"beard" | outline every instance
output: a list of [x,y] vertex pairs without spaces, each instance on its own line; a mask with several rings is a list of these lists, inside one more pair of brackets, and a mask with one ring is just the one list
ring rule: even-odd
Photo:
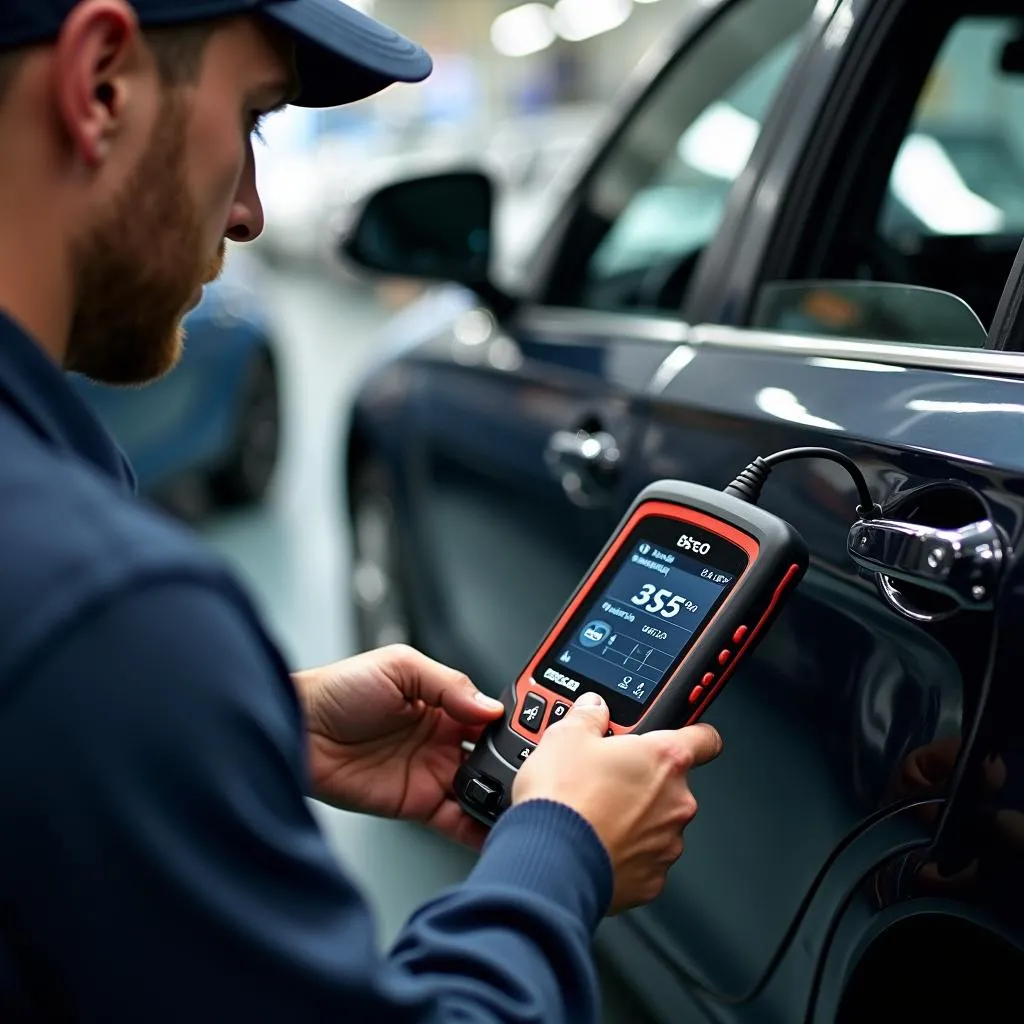
[[198,288],[219,276],[226,255],[223,241],[214,259],[202,262],[202,226],[188,190],[185,169],[186,113],[182,100],[172,95],[166,98],[150,142],[127,184],[75,248],[77,299],[64,367],[102,383],[121,386],[140,385],[158,379],[174,368],[182,355],[185,337],[183,319]]

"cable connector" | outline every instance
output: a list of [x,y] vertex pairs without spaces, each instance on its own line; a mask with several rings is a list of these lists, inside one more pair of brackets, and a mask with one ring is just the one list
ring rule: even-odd
[[759,500],[764,485],[772,469],[761,456],[752,461],[725,489],[724,493],[740,499],[751,504],[756,504]]
[[773,468],[781,463],[801,459],[822,459],[841,465],[849,474],[857,488],[859,501],[855,512],[861,519],[866,520],[881,517],[882,508],[874,501],[863,473],[851,458],[833,449],[814,447],[806,447],[779,451],[765,458],[759,457],[749,464],[725,489],[724,493],[753,504],[758,502],[765,482]]

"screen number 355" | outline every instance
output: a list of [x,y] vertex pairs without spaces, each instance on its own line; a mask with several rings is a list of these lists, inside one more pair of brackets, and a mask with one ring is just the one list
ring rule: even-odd
[[693,612],[697,610],[697,606],[682,596],[673,594],[669,589],[657,589],[653,584],[645,584],[639,593],[630,599],[634,605],[643,606],[645,611],[659,614],[665,618],[673,618],[683,609]]

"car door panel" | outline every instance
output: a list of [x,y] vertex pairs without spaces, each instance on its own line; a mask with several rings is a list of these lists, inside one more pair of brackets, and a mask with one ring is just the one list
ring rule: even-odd
[[499,693],[522,667],[591,562],[632,496],[623,491],[618,471],[609,472],[578,501],[571,499],[563,484],[564,469],[551,465],[550,450],[555,433],[606,435],[621,464],[630,460],[643,410],[636,404],[668,351],[664,340],[638,338],[624,330],[597,335],[561,332],[557,323],[512,323],[506,330],[492,323],[493,337],[468,345],[457,336],[437,340],[424,363],[421,431],[416,443],[419,486],[409,500],[423,537],[429,537],[440,612],[458,654],[486,690]]
[[[726,737],[726,753],[694,778],[702,810],[688,834],[688,850],[658,902],[632,916],[670,960],[724,993],[743,991],[766,968],[822,863],[852,829],[896,798],[894,786],[909,752],[941,738],[961,735],[965,706],[972,706],[979,685],[976,643],[985,615],[966,612],[944,623],[924,627],[900,618],[881,600],[873,583],[857,575],[845,544],[857,501],[852,484],[836,466],[808,460],[777,468],[765,488],[761,505],[792,523],[808,541],[813,558],[806,578],[750,662],[742,667],[706,716]],[[1020,433],[1022,381],[769,352],[737,351],[701,342],[697,329],[693,356],[652,401],[651,419],[631,489],[667,475],[722,488],[755,456],[802,445],[836,446],[858,459],[878,500],[889,504],[922,484],[956,480],[982,495],[1008,536],[1017,536],[1024,507],[1005,482],[1024,472],[1024,449],[1007,442]]]

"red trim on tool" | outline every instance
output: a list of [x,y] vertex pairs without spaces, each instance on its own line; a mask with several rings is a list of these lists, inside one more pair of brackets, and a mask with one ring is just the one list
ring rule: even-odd
[[[748,569],[759,553],[759,546],[756,540],[731,525],[692,509],[660,501],[650,501],[642,504],[631,517],[596,567],[582,588],[551,630],[526,669],[515,683],[516,705],[508,724],[515,735],[536,744],[547,727],[554,701],[566,699],[566,694],[558,693],[536,682],[533,675],[537,667],[547,654],[558,635],[593,589],[594,584],[601,576],[640,522],[649,517],[658,516],[697,526],[726,540],[745,551],[748,557]],[[548,701],[539,734],[528,733],[517,724],[529,690]],[[664,694],[664,687],[635,724],[627,727],[611,722],[611,728],[616,734],[634,731]],[[704,627],[708,628],[730,604],[728,597]],[[685,657],[676,671],[680,671],[693,654],[692,649]],[[759,631],[760,624],[750,638]],[[730,673],[724,672],[722,680]],[[721,684],[713,692],[717,692]]]
[[757,624],[749,634],[745,643],[736,654],[729,668],[724,671],[713,688],[709,690],[686,724],[691,724],[699,718],[733,673],[747,651],[761,632],[770,617],[782,600],[786,590],[791,586],[800,573],[800,565],[793,564],[788,570],[776,589],[768,607]]

